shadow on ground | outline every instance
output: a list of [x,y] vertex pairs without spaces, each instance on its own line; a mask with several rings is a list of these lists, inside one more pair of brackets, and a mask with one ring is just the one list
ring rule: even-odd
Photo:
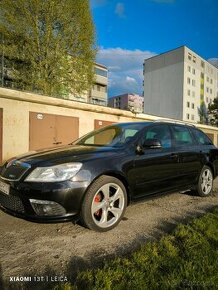
[[[56,273],[50,266],[47,266],[45,271],[42,274],[41,272],[39,276],[49,280],[44,282],[37,282],[32,280],[35,274],[29,273],[20,273],[20,277],[30,277],[32,278],[30,282],[13,282],[7,281],[3,279],[3,274],[1,264],[0,267],[0,289],[5,290],[11,289],[14,290],[47,290],[55,288],[55,287],[64,283],[63,281],[53,281],[56,279],[65,279],[73,284],[79,272],[90,269],[98,268],[103,266],[106,261],[113,259],[118,256],[122,257],[123,256],[128,257],[137,249],[143,244],[149,241],[154,241],[160,239],[164,234],[168,234],[174,230],[179,223],[187,224],[193,219],[201,216],[206,213],[214,210],[217,206],[213,205],[202,208],[197,212],[188,212],[185,217],[177,218],[172,219],[172,221],[163,221],[147,236],[143,234],[138,236],[128,245],[123,245],[116,249],[116,253],[110,255],[106,254],[103,248],[98,249],[98,251],[93,251],[88,255],[84,257],[73,256],[70,261],[61,275]],[[84,285],[78,285],[77,283],[78,289],[84,290]],[[188,194],[193,194],[189,192]]]

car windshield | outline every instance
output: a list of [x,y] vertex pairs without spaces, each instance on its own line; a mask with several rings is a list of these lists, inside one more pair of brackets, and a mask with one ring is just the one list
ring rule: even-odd
[[120,147],[131,141],[134,136],[143,128],[149,123],[129,123],[127,124],[117,124],[105,127],[98,130],[95,130],[74,142],[73,144],[77,145],[94,146],[105,146]]

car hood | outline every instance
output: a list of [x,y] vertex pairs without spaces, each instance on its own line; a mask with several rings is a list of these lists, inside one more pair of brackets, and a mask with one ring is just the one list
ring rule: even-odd
[[67,145],[69,146],[64,146],[43,150],[32,152],[28,152],[27,154],[23,155],[13,158],[20,162],[28,164],[32,166],[50,166],[62,163],[71,162],[81,162],[90,159],[95,159],[100,157],[113,155],[122,149],[118,148],[95,146],[71,145]]

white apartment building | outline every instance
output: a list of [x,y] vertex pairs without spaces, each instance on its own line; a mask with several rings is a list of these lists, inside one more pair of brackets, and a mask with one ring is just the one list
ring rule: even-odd
[[153,57],[145,60],[143,65],[144,79],[144,112],[150,114],[183,120],[185,121],[198,122],[200,119],[198,111],[203,101],[207,107],[209,103],[211,103],[215,97],[218,97],[218,69],[186,46],[183,46],[173,50]]
[[88,102],[91,103],[98,105],[102,105],[107,106],[108,90],[108,71],[107,67],[101,64],[95,63],[95,81],[93,85],[91,90],[90,90],[88,98]]
[[91,88],[90,91],[86,92],[83,94],[78,96],[70,95],[69,98],[70,100],[74,100],[82,102],[91,103],[93,104],[107,106],[108,88],[108,68],[101,64],[95,63],[94,66],[94,83]]

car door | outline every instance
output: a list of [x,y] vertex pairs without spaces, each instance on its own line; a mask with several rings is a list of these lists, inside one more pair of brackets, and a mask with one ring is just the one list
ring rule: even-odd
[[178,182],[178,174],[180,165],[178,162],[178,157],[172,145],[171,132],[168,124],[156,124],[146,129],[143,133],[140,141],[138,142],[142,145],[145,140],[156,139],[160,141],[162,146],[162,148],[144,149],[142,154],[136,155],[134,165],[133,171],[131,174],[135,181],[135,185],[134,196],[136,198],[142,196],[170,190],[177,187]]
[[172,125],[170,126],[172,131],[173,143],[179,159],[180,167],[179,173],[180,179],[180,184],[185,187],[193,184],[195,180],[199,173],[201,166],[198,149],[198,146],[188,126],[181,125],[177,124],[179,125]]

